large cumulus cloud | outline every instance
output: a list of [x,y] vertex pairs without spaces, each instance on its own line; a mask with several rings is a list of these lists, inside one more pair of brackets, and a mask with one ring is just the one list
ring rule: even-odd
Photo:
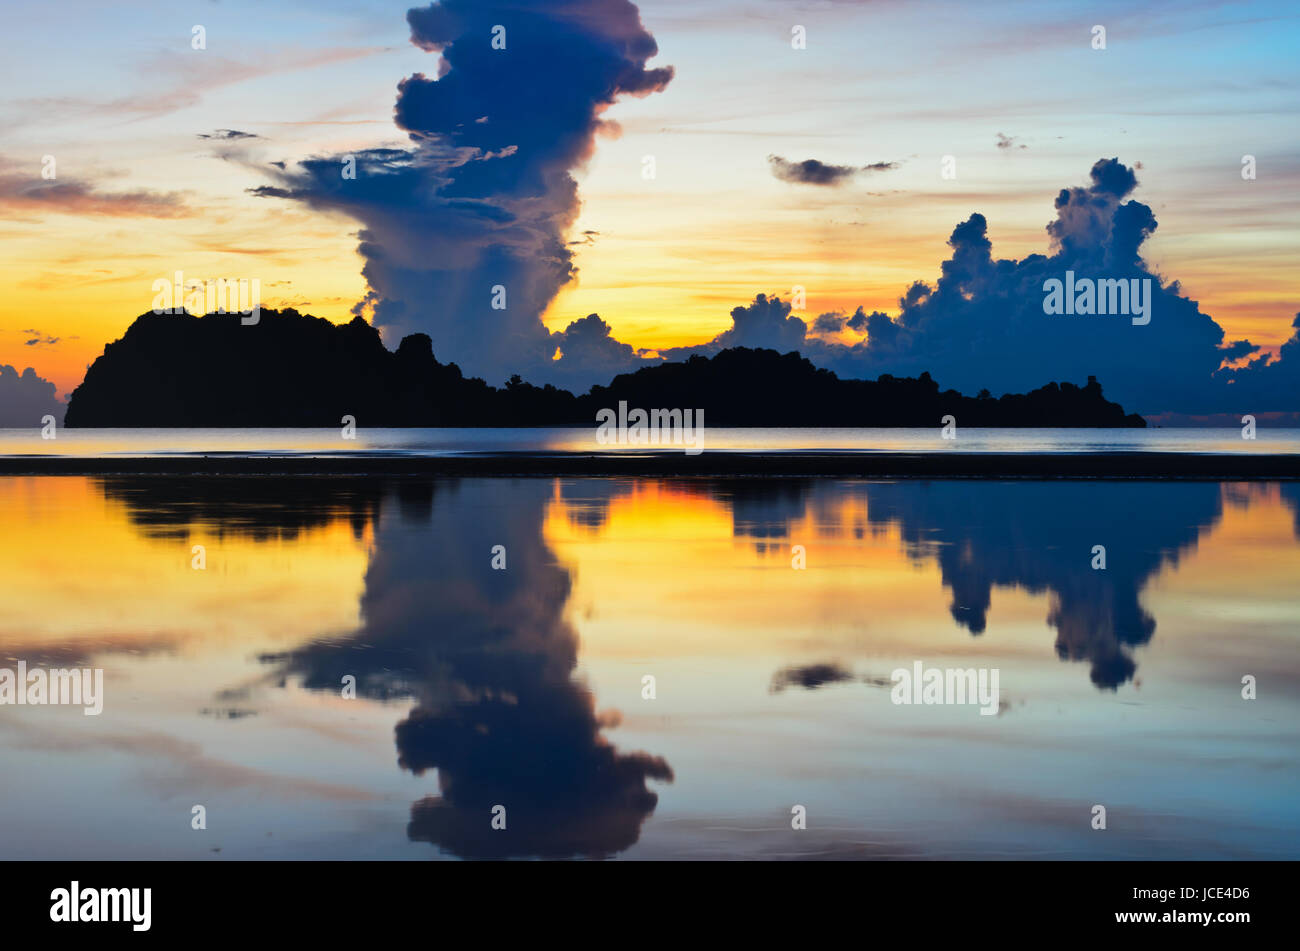
[[691,347],[667,348],[659,352],[667,360],[683,359],[695,353],[710,355],[731,347],[767,348],[781,351],[802,350],[807,354],[809,342],[814,338],[808,336],[807,322],[791,314],[792,304],[760,292],[750,304],[733,308],[731,312],[732,326],[705,344]]
[[[1049,254],[1032,254],[1020,260],[994,259],[985,216],[975,213],[954,229],[948,242],[952,250],[934,286],[914,284],[900,302],[900,314],[883,342],[869,341],[856,361],[864,370],[883,369],[911,374],[927,370],[947,385],[972,391],[987,387],[996,393],[1029,389],[1051,379],[1083,380],[1092,373],[1104,382],[1109,396],[1138,411],[1156,411],[1203,400],[1212,377],[1225,358],[1223,329],[1143,262],[1138,249],[1157,224],[1148,206],[1126,198],[1137,184],[1132,171],[1114,159],[1102,159],[1092,167],[1089,186],[1063,189],[1056,198],[1056,218],[1046,227],[1052,244]],[[1065,279],[1068,271],[1077,279],[1151,281],[1151,322],[1140,327],[1124,316],[1053,316],[1044,313],[1045,281]]]
[[[822,314],[811,332],[785,301],[760,293],[750,305],[732,310],[733,326],[703,345],[666,351],[665,356],[680,358],[738,344],[799,351],[818,364],[851,378],[930,373],[943,384],[971,393],[986,387],[996,394],[1030,389],[1052,380],[1080,381],[1097,375],[1109,397],[1140,413],[1280,412],[1300,410],[1300,326],[1276,359],[1263,354],[1239,369],[1221,368],[1259,351],[1247,340],[1226,341],[1223,329],[1173,282],[1153,271],[1141,256],[1142,245],[1158,226],[1150,207],[1129,197],[1138,184],[1133,170],[1112,157],[1095,162],[1087,186],[1063,188],[1055,199],[1056,216],[1047,226],[1049,250],[1016,260],[994,258],[987,219],[977,212],[955,227],[948,241],[951,251],[934,285],[916,281],[900,297],[897,317],[859,310],[839,321]],[[1151,281],[1151,323],[1137,327],[1126,316],[1051,316],[1043,312],[1045,280],[1064,280],[1068,270],[1078,278]],[[857,344],[824,339],[842,327],[862,335]]]
[[583,325],[568,339],[553,339],[539,317],[576,271],[566,237],[580,209],[574,171],[589,159],[598,133],[617,130],[601,113],[621,96],[645,96],[667,86],[672,68],[646,68],[658,48],[629,0],[443,0],[408,12],[412,43],[439,56],[436,79],[419,73],[400,82],[394,120],[411,138],[409,149],[373,149],[356,155],[356,178],[343,177],[345,155],[316,159],[273,173],[280,181],[256,190],[263,195],[302,200],[315,207],[343,211],[361,222],[360,246],[369,293],[357,310],[368,312],[390,340],[415,330],[430,334],[439,358],[455,360],[469,373],[497,382],[514,371],[537,382],[560,379],[582,354],[592,358],[586,374],[597,376],[629,368],[628,351],[590,339],[593,325]]
[[552,334],[551,339],[561,357],[552,363],[546,379],[562,387],[578,392],[586,391],[594,382],[606,382],[619,373],[631,372],[646,363],[632,346],[614,339],[611,327],[595,313],[571,322],[564,330]]
[[[648,362],[594,313],[552,334],[539,317],[575,272],[569,235],[580,206],[573,171],[586,163],[600,131],[613,129],[602,113],[621,96],[641,96],[663,89],[672,69],[646,67],[658,48],[628,0],[444,0],[408,13],[413,43],[439,57],[436,79],[418,73],[400,83],[394,119],[412,140],[409,147],[355,153],[356,176],[343,177],[344,156],[316,158],[270,172],[278,181],[255,191],[347,214],[358,220],[368,295],[357,307],[385,331],[389,342],[414,330],[429,333],[438,357],[497,384],[513,374],[579,391]],[[1101,380],[1109,397],[1140,413],[1266,413],[1300,411],[1300,332],[1272,359],[1247,340],[1227,340],[1222,327],[1142,258],[1143,245],[1158,227],[1151,208],[1131,196],[1139,184],[1133,169],[1113,157],[1094,163],[1086,183],[1060,189],[1043,251],[1018,260],[995,258],[988,220],[976,211],[954,228],[935,282],[916,281],[900,295],[896,316],[863,310],[804,319],[779,297],[763,293],[731,311],[732,326],[701,345],[660,350],[655,359],[677,359],[739,345],[797,352],[847,378],[930,373],[944,385],[972,393],[1026,391],[1050,381]],[[1054,316],[1044,313],[1045,281],[1064,280],[1068,271],[1077,279],[1150,281],[1150,324],[1136,327],[1127,316]],[[496,287],[505,288],[505,309],[493,308]],[[495,27],[504,27],[504,50],[492,45]]]

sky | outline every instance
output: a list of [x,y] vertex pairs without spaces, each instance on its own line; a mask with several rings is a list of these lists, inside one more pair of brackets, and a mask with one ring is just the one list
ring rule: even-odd
[[[55,3],[3,11],[7,54],[0,68],[0,367],[30,368],[66,397],[91,362],[154,302],[153,281],[175,275],[259,279],[263,307],[286,306],[341,322],[357,311],[380,326],[390,347],[409,331],[431,333],[435,354],[499,385],[511,372],[580,389],[653,357],[712,351],[730,342],[795,349],[849,377],[931,369],[942,384],[1012,391],[1096,371],[1108,394],[1140,412],[1300,411],[1300,344],[1287,365],[1264,366],[1292,336],[1300,299],[1300,147],[1298,143],[1300,12],[1290,3],[1067,3],[721,2],[717,0],[448,0],[422,8],[406,3],[222,3]],[[1080,272],[1158,280],[1153,327],[1050,322],[1026,287],[1074,261]],[[1132,225],[1135,254],[1119,262],[1109,250],[1113,215]],[[1083,223],[1056,205],[1064,188],[1105,219]],[[512,296],[505,314],[489,309],[490,289],[500,283]],[[344,156],[359,160],[355,182],[337,174]],[[490,47],[495,24],[506,25],[504,50]],[[899,302],[917,280],[931,292]],[[1255,178],[1242,177],[1245,155],[1254,156]],[[1018,311],[998,325],[1010,297]]]

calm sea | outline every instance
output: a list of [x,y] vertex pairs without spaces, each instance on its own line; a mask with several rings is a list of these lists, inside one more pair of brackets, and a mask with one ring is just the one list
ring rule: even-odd
[[[74,706],[0,706],[0,858],[454,858],[560,856],[607,858],[1300,858],[1300,483],[579,479],[42,476],[0,478],[0,667],[90,667],[104,670],[103,713],[90,717]],[[999,694],[988,716],[972,703],[895,704],[892,672],[922,668],[997,671]],[[1240,437],[1176,432],[964,435],[988,445],[1237,447]],[[95,432],[21,446],[34,451],[201,451],[214,448],[209,433],[176,438]],[[223,434],[225,450],[320,451],[320,435]],[[365,446],[436,452],[452,434],[369,434]],[[893,431],[860,447],[885,448],[930,437]]]
[[[217,453],[316,454],[357,453],[415,455],[553,451],[614,452],[641,448],[597,443],[595,428],[449,429],[359,429],[353,439],[343,439],[341,429],[62,429],[51,439],[42,439],[40,428],[0,430],[0,455],[53,454],[77,456],[120,455],[213,454]],[[1243,439],[1241,429],[957,429],[955,439],[942,439],[939,426],[932,429],[811,429],[705,428],[702,443],[704,451],[753,450],[778,451],[819,450],[869,451],[1074,452],[1154,451],[1233,453],[1300,453],[1300,429],[1257,429],[1255,439]]]

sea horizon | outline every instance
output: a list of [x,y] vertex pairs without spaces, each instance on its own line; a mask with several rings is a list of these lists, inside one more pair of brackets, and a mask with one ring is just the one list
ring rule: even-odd
[[[634,453],[654,450],[670,455],[680,447],[672,444],[600,442],[595,426],[479,427],[359,427],[347,438],[339,428],[61,428],[54,439],[42,438],[40,428],[0,429],[0,457],[40,456],[99,457],[155,457],[221,454],[257,456],[365,455],[426,456],[550,453]],[[907,427],[705,427],[702,432],[702,452],[773,453],[814,452],[871,453],[1191,453],[1239,455],[1300,454],[1300,428],[1261,428],[1245,439],[1241,427],[1067,428],[958,428],[951,438],[945,438],[941,427],[925,428]]]

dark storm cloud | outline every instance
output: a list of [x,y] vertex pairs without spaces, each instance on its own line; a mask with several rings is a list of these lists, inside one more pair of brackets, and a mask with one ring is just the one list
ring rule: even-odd
[[67,405],[58,399],[55,384],[39,377],[33,368],[27,368],[20,373],[12,366],[0,364],[0,428],[38,428],[42,426],[42,418],[47,415],[53,415],[61,426]]
[[[994,259],[986,218],[977,212],[955,227],[948,241],[951,252],[935,285],[915,281],[900,298],[898,316],[858,311],[844,325],[868,338],[849,346],[817,338],[779,298],[759,294],[750,305],[732,310],[733,326],[705,344],[662,352],[672,360],[740,344],[798,352],[845,377],[873,378],[883,373],[912,376],[928,371],[945,386],[972,393],[987,387],[995,394],[1030,390],[1049,381],[1082,381],[1095,374],[1110,397],[1134,412],[1267,412],[1300,410],[1300,326],[1276,359],[1263,355],[1240,368],[1219,370],[1221,365],[1256,352],[1248,340],[1226,341],[1223,329],[1173,282],[1152,271],[1140,254],[1143,243],[1158,227],[1151,208],[1128,197],[1138,184],[1133,170],[1112,157],[1094,163],[1088,186],[1063,188],[1055,199],[1056,217],[1047,226],[1049,254],[1031,254],[1022,259]],[[1127,316],[1050,316],[1044,312],[1045,280],[1063,280],[1068,269],[1078,278],[1151,281],[1151,323],[1135,327]]]
[[[591,158],[597,133],[618,131],[601,113],[620,96],[645,96],[664,88],[672,77],[672,68],[646,68],[658,47],[628,0],[447,0],[407,12],[413,44],[439,54],[436,79],[417,72],[400,83],[394,118],[414,144],[408,149],[358,152],[355,178],[342,177],[346,156],[316,159],[274,174],[279,180],[257,194],[300,200],[318,208],[342,211],[362,222],[360,250],[369,291],[359,310],[368,310],[390,339],[420,330],[431,335],[437,355],[495,383],[516,372],[537,383],[582,373],[578,361],[591,350],[610,358],[612,349],[591,340],[585,324],[564,340],[552,339],[539,315],[575,273],[567,236],[580,208],[573,172]],[[585,372],[593,380],[608,369],[602,364]],[[565,357],[552,360],[558,346]]]

